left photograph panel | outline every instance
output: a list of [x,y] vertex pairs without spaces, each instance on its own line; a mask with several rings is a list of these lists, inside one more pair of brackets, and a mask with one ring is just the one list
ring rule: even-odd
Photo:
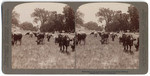
[[12,11],[12,17],[11,21],[12,27],[11,29],[12,35],[11,41],[12,45],[12,57],[11,61],[12,69],[74,69],[75,67],[75,38],[75,20],[74,11],[71,7],[66,4],[60,3],[24,3],[16,6]]

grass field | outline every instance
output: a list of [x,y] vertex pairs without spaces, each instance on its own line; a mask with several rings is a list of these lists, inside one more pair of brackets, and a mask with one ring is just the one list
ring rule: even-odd
[[47,39],[44,40],[45,44],[41,45],[37,45],[35,41],[36,41],[36,40],[35,36],[34,38],[30,38],[29,36],[23,36],[22,43],[21,47],[20,45],[16,45],[13,47],[12,48],[12,68],[15,69],[73,69],[75,65],[74,62],[75,64],[75,52],[72,52],[71,48],[69,47],[68,49],[70,53],[68,56],[66,53],[61,53],[59,50],[58,44],[55,44],[54,42],[54,38],[51,38],[49,43],[48,41],[47,43]]
[[139,66],[139,52],[136,52],[134,47],[132,47],[132,51],[134,51],[134,54],[127,53],[123,51],[123,47],[119,42],[117,37],[113,43],[110,38],[109,40],[109,44],[104,44],[103,46],[100,42],[100,37],[95,37],[91,35],[88,35],[86,39],[86,43],[84,46],[83,44],[76,46],[76,52],[72,52],[70,47],[69,46],[68,50],[70,54],[68,55],[65,53],[61,53],[59,50],[58,44],[55,44],[54,42],[54,38],[51,38],[49,43],[46,39],[44,40],[45,44],[41,45],[37,45],[35,41],[36,41],[36,38],[31,38],[28,36],[23,36],[22,41],[22,45],[16,45],[12,47],[12,68],[15,69],[75,69],[73,68],[80,69],[137,69]]
[[78,69],[137,69],[139,65],[139,52],[135,51],[136,50],[134,46],[132,47],[132,51],[134,51],[134,54],[127,53],[123,51],[123,47],[120,43],[119,45],[119,39],[116,37],[114,43],[109,37],[109,43],[107,44],[103,44],[103,46],[100,42],[100,37],[95,37],[91,35],[92,36],[87,36],[86,41],[86,45],[81,45],[76,47],[76,65]]

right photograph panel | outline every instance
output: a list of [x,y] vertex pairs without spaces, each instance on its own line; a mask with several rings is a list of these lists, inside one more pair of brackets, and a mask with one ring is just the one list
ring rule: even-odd
[[76,12],[76,61],[76,68],[79,69],[138,69],[139,67],[139,19],[139,15],[138,11],[136,7],[130,4],[124,3],[90,3],[80,6]]

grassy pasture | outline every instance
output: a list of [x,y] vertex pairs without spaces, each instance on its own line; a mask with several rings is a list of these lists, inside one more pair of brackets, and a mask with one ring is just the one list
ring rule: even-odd
[[[22,39],[22,45],[17,45],[13,46],[12,49],[12,68],[15,69],[73,69],[75,65],[74,62],[75,64],[75,52],[72,52],[71,48],[69,46],[68,51],[71,53],[68,55],[65,53],[60,52],[59,49],[58,44],[55,44],[54,42],[54,38],[51,38],[49,43],[48,41],[47,43],[47,38],[44,39],[44,43],[46,44],[41,45],[37,45],[36,40],[36,38],[35,37],[31,38],[29,36],[25,35],[24,35]],[[17,43],[19,44],[19,42]]]
[[72,52],[70,45],[68,49],[68,50],[70,54],[68,55],[65,53],[61,53],[59,50],[58,44],[55,44],[54,42],[54,38],[51,38],[49,43],[45,37],[44,41],[44,44],[42,45],[37,45],[35,41],[36,41],[36,38],[35,37],[31,38],[30,37],[26,35],[27,36],[24,35],[22,39],[22,45],[14,45],[12,48],[12,68],[15,69],[75,69],[73,68],[80,69],[138,69],[139,65],[139,52],[137,51],[135,51],[135,47],[133,45],[132,50],[135,53],[131,55],[132,54],[123,51],[123,47],[121,43],[120,45],[118,39],[116,36],[114,43],[109,37],[109,44],[104,44],[103,46],[100,42],[100,37],[95,37],[92,35],[88,35],[86,39],[86,45],[80,44],[77,46],[76,47],[76,51],[74,52]]
[[[81,45],[76,47],[76,61],[77,59],[76,64],[78,69],[137,69],[139,65],[139,52],[135,51],[136,50],[134,46],[133,45],[132,50],[134,53],[132,56],[130,53],[126,52],[123,51],[123,47],[122,44],[119,44],[119,40],[116,36],[114,43],[109,37],[109,44],[103,44],[103,46],[100,42],[100,37],[98,36],[99,37],[95,37],[92,35],[88,35],[86,39],[86,45]],[[134,43],[136,43],[135,41]]]

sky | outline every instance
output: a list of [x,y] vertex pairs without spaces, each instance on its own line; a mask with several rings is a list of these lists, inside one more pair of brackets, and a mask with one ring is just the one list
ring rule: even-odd
[[16,6],[13,10],[14,11],[15,11],[20,15],[19,20],[20,23],[26,22],[30,22],[35,26],[40,24],[37,24],[34,22],[33,21],[34,18],[31,18],[31,14],[33,13],[35,8],[41,8],[41,9],[45,8],[45,10],[52,11],[57,11],[57,14],[62,14],[63,8],[64,6],[65,8],[66,4],[60,3],[22,3],[24,4],[20,4]]
[[98,17],[95,16],[95,15],[99,10],[99,8],[104,8],[102,7],[107,8],[108,8],[115,11],[120,10],[123,12],[121,13],[127,13],[128,8],[130,5],[131,4],[123,3],[87,3],[89,4],[85,4],[79,7],[77,11],[79,11],[83,13],[84,15],[84,17],[82,18],[84,21],[84,23],[86,23],[90,21],[92,21],[98,23],[99,26],[104,25],[105,25],[105,21],[101,22],[103,23],[98,22]]

